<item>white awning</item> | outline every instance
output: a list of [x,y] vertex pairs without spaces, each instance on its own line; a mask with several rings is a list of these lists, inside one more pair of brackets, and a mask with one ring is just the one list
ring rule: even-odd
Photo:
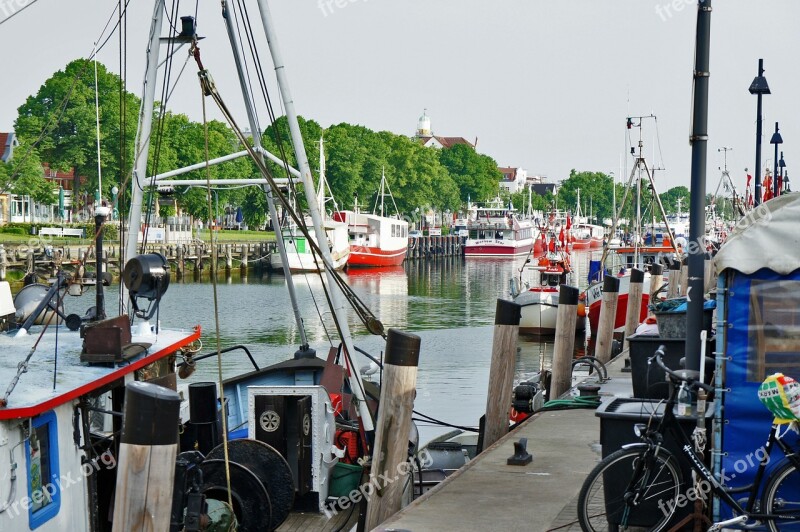
[[731,269],[747,274],[753,273],[761,269],[767,269],[783,275],[788,274],[800,268],[800,193],[789,193],[764,203],[752,211],[738,223],[733,233],[729,236],[716,256],[714,262],[717,273]]

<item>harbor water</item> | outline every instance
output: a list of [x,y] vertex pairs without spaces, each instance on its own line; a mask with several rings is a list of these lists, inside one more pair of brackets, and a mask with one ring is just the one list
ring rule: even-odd
[[[485,409],[492,347],[495,306],[498,298],[509,299],[509,281],[523,264],[524,259],[472,259],[453,258],[434,261],[413,261],[396,268],[351,270],[343,275],[365,304],[381,321],[386,329],[393,328],[420,335],[421,347],[415,408],[420,413],[459,426],[476,427]],[[216,286],[220,344],[222,348],[241,344],[248,347],[260,367],[290,359],[301,344],[284,277],[278,274],[255,275],[251,272],[248,276],[219,277]],[[171,283],[157,315],[162,326],[172,328],[202,327],[203,354],[216,350],[215,286],[206,278],[197,282],[189,280]],[[293,276],[309,344],[322,359],[327,355],[335,329],[319,276],[315,274]],[[549,367],[553,351],[553,338],[519,337],[515,382],[523,381],[539,371],[541,366]],[[369,334],[351,312],[350,324],[356,346],[379,358],[385,346],[384,338]],[[223,377],[228,378],[253,369],[243,351],[233,351],[223,355]],[[191,381],[217,381],[216,357],[199,362]],[[66,312],[80,312],[95,302],[92,289],[79,299],[66,298]],[[418,420],[421,443],[451,429]],[[109,316],[118,312],[118,290],[111,286],[107,290],[106,301]],[[574,256],[577,278],[585,279],[588,254]],[[360,367],[370,362],[359,353],[355,363]],[[583,337],[577,337],[576,349],[583,349]]]

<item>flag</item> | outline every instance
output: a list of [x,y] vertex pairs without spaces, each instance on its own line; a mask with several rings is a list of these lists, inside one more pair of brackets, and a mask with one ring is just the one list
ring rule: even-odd
[[559,241],[563,247],[565,244],[565,230],[562,226],[559,236]]
[[571,217],[568,213],[566,220],[566,229],[569,230],[572,226],[572,222]]
[[747,174],[747,182],[746,186],[749,187],[751,183],[752,177],[750,174]]

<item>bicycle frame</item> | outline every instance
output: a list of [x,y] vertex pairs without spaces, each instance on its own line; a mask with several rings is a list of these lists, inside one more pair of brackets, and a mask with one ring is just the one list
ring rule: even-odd
[[[800,515],[788,515],[757,513],[752,514],[773,448],[776,444],[799,472],[800,470],[800,456],[786,443],[778,437],[779,425],[774,422],[764,448],[765,452],[757,470],[753,483],[739,488],[731,489],[724,487],[715,477],[694,450],[694,443],[684,432],[673,411],[675,404],[675,383],[670,379],[670,394],[665,407],[664,413],[655,432],[663,435],[668,431],[679,444],[684,456],[688,459],[692,469],[711,487],[711,491],[741,516],[746,515],[749,519],[764,520],[782,519],[800,521]],[[748,501],[744,509],[730,494],[749,492]],[[649,441],[648,446],[660,445]],[[631,444],[631,447],[642,444]]]

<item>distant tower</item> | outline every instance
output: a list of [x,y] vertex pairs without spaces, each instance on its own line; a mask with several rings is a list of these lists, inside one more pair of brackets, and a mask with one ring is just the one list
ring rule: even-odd
[[419,137],[428,137],[432,136],[431,131],[431,123],[430,119],[427,114],[427,109],[425,109],[422,116],[419,118],[416,136]]

